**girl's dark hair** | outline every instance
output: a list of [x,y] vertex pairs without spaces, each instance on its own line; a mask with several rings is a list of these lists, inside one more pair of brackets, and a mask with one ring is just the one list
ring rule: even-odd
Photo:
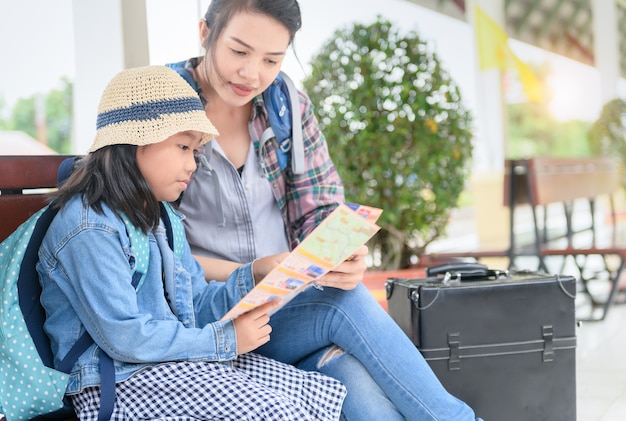
[[61,185],[57,193],[52,197],[51,206],[61,208],[76,194],[82,195],[84,204],[93,208],[99,213],[103,213],[102,203],[117,212],[122,212],[130,219],[131,223],[146,233],[158,225],[160,217],[160,209],[159,204],[150,187],[138,168],[136,157],[137,145],[110,145],[97,150],[78,160],[72,173]]
[[214,47],[217,40],[233,16],[238,13],[245,12],[265,15],[275,19],[282,24],[288,29],[290,36],[290,44],[293,43],[296,32],[301,28],[301,17],[300,8],[297,0],[212,0],[204,17],[210,32],[203,46],[207,51]]

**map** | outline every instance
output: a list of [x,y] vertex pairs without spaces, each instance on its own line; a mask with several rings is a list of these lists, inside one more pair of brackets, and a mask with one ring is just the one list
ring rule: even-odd
[[382,213],[381,209],[355,204],[341,204],[316,227],[288,256],[261,281],[234,307],[221,319],[234,318],[264,303],[281,297],[281,305],[272,310],[272,314],[319,278],[350,257],[359,247],[367,242],[380,228],[375,222]]

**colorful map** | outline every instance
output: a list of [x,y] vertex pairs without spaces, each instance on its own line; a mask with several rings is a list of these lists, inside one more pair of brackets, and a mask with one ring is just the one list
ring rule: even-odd
[[275,312],[300,292],[312,284],[315,280],[350,258],[355,251],[369,240],[380,228],[375,222],[383,210],[362,205],[346,204],[341,204],[308,236],[287,257],[260,282],[234,307],[221,319],[235,318],[241,314],[275,298],[282,297],[282,305],[272,311]]

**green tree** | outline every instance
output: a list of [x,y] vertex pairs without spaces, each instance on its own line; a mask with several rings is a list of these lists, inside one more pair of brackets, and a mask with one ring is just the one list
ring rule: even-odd
[[71,145],[72,116],[73,112],[73,84],[66,78],[62,78],[62,85],[61,89],[51,91],[47,96],[45,101],[46,107],[46,121],[48,133],[48,143],[51,148],[61,153],[70,153]]
[[5,114],[6,103],[6,99],[2,96],[0,96],[0,130],[9,130],[9,122],[6,120],[1,117]]
[[379,16],[371,25],[356,24],[336,31],[312,60],[312,72],[302,83],[313,101],[321,128],[327,139],[331,155],[345,186],[347,200],[380,207],[385,211],[379,220],[382,230],[370,243],[370,248],[381,257],[380,269],[406,267],[412,257],[422,254],[426,246],[442,234],[447,224],[450,210],[455,207],[466,181],[472,150],[471,116],[462,104],[459,90],[429,45],[414,30],[403,35],[388,21]]
[[[61,78],[61,88],[53,90],[44,95],[43,100],[45,112],[45,120],[48,146],[59,153],[69,153],[71,146],[71,137],[73,84],[66,78]],[[14,106],[9,119],[5,121],[0,121],[0,128],[8,130],[19,130],[24,132],[35,138],[37,137],[36,116],[37,99],[35,95],[25,98],[21,98],[17,100]]]
[[35,96],[31,96],[27,98],[19,98],[14,105],[10,121],[10,126],[11,130],[20,130],[30,135],[31,137],[36,138],[35,115]]
[[[606,103],[603,107],[597,120],[592,124],[588,133],[588,141],[592,154],[599,156],[613,156],[619,159],[623,166],[626,161],[626,101],[620,98],[616,98]],[[623,182],[624,187],[626,187],[626,173]]]
[[554,118],[548,106],[553,97],[553,93],[547,80],[552,71],[548,64],[544,64],[533,69],[538,78],[544,93],[544,100],[539,103],[531,103],[527,102],[509,104],[507,108],[508,114],[508,131],[507,158],[514,159],[538,156],[570,157],[577,156],[587,156],[591,153],[586,138],[586,134],[589,128],[589,123],[576,120],[561,122]]
[[566,157],[589,156],[591,152],[587,139],[587,133],[591,125],[587,122],[576,120],[559,122],[547,112],[535,104],[512,104],[508,106],[509,120],[509,136],[507,157],[513,159],[540,156]]

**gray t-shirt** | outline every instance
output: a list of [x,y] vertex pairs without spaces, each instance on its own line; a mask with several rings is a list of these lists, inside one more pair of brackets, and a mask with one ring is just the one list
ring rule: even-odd
[[210,169],[200,165],[181,202],[179,210],[185,215],[184,222],[192,253],[204,256],[244,263],[250,262],[257,258],[290,250],[282,217],[268,180],[262,176],[258,158],[251,143],[241,177],[237,170],[227,158],[217,142],[211,141],[212,145],[206,148],[205,155]]

